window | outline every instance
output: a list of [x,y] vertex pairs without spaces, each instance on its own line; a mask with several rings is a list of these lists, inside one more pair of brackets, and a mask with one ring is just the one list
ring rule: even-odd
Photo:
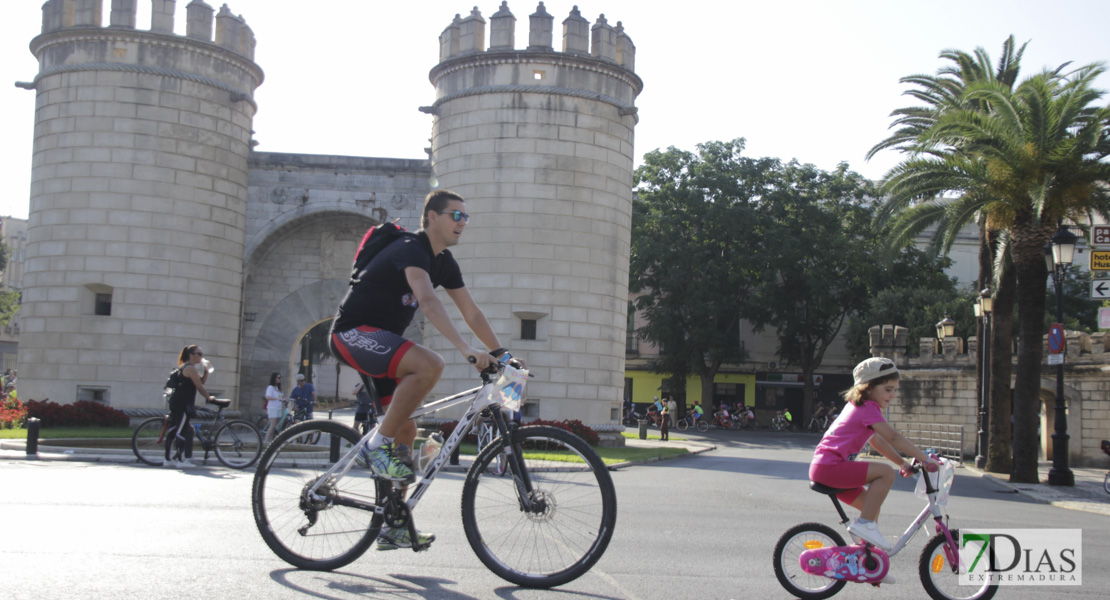
[[543,80],[545,77],[545,72],[541,70],[534,70],[533,73],[533,79],[536,80]]
[[89,401],[107,405],[110,405],[110,387],[96,386],[77,386],[77,401]]
[[533,340],[537,339],[537,320],[533,319],[521,319],[521,330],[520,339],[525,340]]
[[94,315],[111,316],[112,300],[112,294],[108,293],[100,293],[95,294],[94,309]]
[[112,314],[113,295],[114,291],[111,286],[100,284],[87,284],[80,289],[80,300],[81,314],[86,315],[109,316]]

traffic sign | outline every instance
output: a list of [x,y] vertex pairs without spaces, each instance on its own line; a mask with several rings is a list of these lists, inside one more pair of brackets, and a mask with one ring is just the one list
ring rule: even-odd
[[1090,298],[1094,300],[1106,299],[1110,299],[1110,280],[1093,280],[1091,283],[1091,289]]
[[1090,253],[1090,270],[1110,270],[1110,251],[1106,251],[1092,250]]
[[1091,245],[1095,247],[1110,247],[1110,225],[1097,225],[1092,227],[1091,241]]
[[1060,323],[1055,323],[1051,325],[1048,336],[1048,345],[1050,354],[1059,354],[1063,353],[1066,345],[1063,327]]
[[1052,365],[1060,365],[1064,364],[1064,354],[1049,354],[1047,358],[1047,364]]

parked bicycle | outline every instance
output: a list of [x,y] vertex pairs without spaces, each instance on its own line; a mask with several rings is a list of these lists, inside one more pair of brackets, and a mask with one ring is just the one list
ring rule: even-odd
[[693,427],[700,432],[706,432],[709,428],[709,424],[707,419],[704,415],[696,419],[693,417],[694,413],[688,413],[686,416],[676,421],[676,428],[681,431],[685,431],[691,427]]
[[[277,422],[275,435],[295,424],[309,420],[307,409],[298,409],[294,411],[290,411],[291,400],[282,400],[282,412]],[[257,420],[256,427],[262,434],[264,439],[269,426],[269,418],[265,415],[263,415]],[[316,443],[319,439],[318,435],[311,443]]]
[[[330,570],[347,565],[362,555],[376,539],[383,524],[407,528],[412,540],[417,540],[414,510],[446,462],[476,424],[488,414],[498,436],[477,455],[465,478],[462,493],[462,525],[471,548],[486,567],[505,580],[525,587],[546,588],[562,585],[583,575],[600,559],[612,537],[618,506],[613,482],[599,455],[583,440],[568,431],[546,426],[517,426],[508,419],[501,408],[515,410],[523,400],[526,372],[499,362],[482,372],[482,385],[422,407],[413,413],[413,419],[470,401],[468,409],[438,454],[423,462],[423,477],[404,501],[401,484],[381,479],[354,463],[360,447],[373,433],[360,436],[352,429],[335,421],[316,420],[294,425],[279,435],[263,454],[254,479],[252,494],[253,517],[265,542],[280,558],[301,569]],[[507,476],[492,475],[490,467],[499,457],[507,461]],[[306,433],[322,435],[321,444],[300,444]],[[417,542],[411,547],[416,552],[428,547]]]
[[[214,452],[217,459],[228,468],[244,469],[254,464],[261,454],[262,438],[258,430],[246,420],[226,421],[222,410],[231,404],[229,399],[218,399],[211,403],[218,407],[215,412],[203,409],[197,409],[198,416],[210,416],[212,421],[192,422],[197,438],[204,451],[204,462],[208,460],[209,453]],[[143,463],[154,466],[162,466],[165,459],[165,447],[167,431],[170,423],[168,415],[146,419],[140,423],[133,434],[131,445],[136,457]]]
[[[940,468],[936,474],[921,473],[921,465],[915,463],[914,469],[924,481],[919,481],[919,488],[926,499],[927,504],[888,553],[852,535],[853,543],[847,546],[842,536],[832,528],[820,523],[805,523],[793,527],[781,536],[774,549],[773,564],[776,577],[787,591],[804,600],[820,600],[833,596],[849,582],[868,583],[878,586],[888,572],[891,561],[923,527],[930,517],[934,519],[936,535],[927,542],[919,557],[918,566],[919,577],[926,592],[935,600],[987,600],[995,595],[998,586],[988,579],[980,585],[960,585],[960,573],[968,566],[961,563],[958,530],[948,528],[948,517],[945,510],[954,475],[954,466],[946,459],[939,459]],[[809,488],[830,497],[845,528],[850,521],[835,494],[846,491],[811,482]]]

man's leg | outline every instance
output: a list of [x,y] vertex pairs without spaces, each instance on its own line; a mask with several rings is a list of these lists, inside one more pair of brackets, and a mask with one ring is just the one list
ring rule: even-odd
[[[440,378],[444,367],[444,359],[437,353],[420,345],[413,345],[403,356],[397,369],[398,383],[379,430],[382,436],[389,438],[398,437],[406,423],[410,421],[411,414],[420,406]],[[407,443],[412,443],[415,436],[415,426],[411,425],[412,436]]]

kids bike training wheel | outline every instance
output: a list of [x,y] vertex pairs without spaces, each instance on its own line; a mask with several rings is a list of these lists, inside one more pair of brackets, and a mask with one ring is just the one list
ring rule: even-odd
[[[988,600],[997,593],[997,584],[993,584],[988,581],[976,586],[970,585],[959,585],[959,575],[952,560],[953,553],[959,550],[949,550],[945,536],[941,533],[931,538],[922,550],[919,561],[919,574],[924,589],[933,600]],[[950,532],[954,541],[958,543],[959,537],[958,530],[952,529]]]
[[823,524],[815,523],[805,523],[793,527],[785,532],[778,541],[774,549],[773,560],[774,571],[781,585],[790,593],[803,600],[819,600],[831,597],[840,591],[847,583],[843,580],[835,580],[803,571],[800,561],[800,555],[806,550],[839,546],[845,546],[844,539],[837,531]]
[[[252,492],[252,507],[256,524],[264,541],[278,557],[300,569],[328,571],[347,565],[361,556],[378,536],[383,518],[373,512],[379,501],[379,488],[369,471],[354,464],[342,479],[325,473],[355,446],[361,437],[351,428],[338,422],[321,420],[302,423],[289,428],[279,434],[262,455],[254,477]],[[321,441],[318,445],[305,443],[317,435]],[[319,482],[314,494],[309,491]]]
[[[617,509],[616,492],[608,471],[597,453],[582,439],[567,431],[545,426],[524,426],[511,432],[511,454],[504,456],[508,473],[502,478],[483,472],[501,455],[505,442],[500,437],[481,452],[468,472],[462,495],[462,520],[467,539],[479,559],[496,575],[518,585],[534,588],[549,588],[567,583],[583,575],[601,558],[613,534]],[[528,489],[526,498],[520,497],[518,489]]]
[[153,417],[142,421],[133,434],[131,441],[133,452],[140,461],[151,466],[162,466],[165,459],[164,430],[166,426],[166,417]]
[[262,444],[262,437],[258,430],[247,421],[235,420],[226,423],[215,433],[215,454],[218,460],[226,466],[237,469],[244,469],[254,464],[261,454]]

